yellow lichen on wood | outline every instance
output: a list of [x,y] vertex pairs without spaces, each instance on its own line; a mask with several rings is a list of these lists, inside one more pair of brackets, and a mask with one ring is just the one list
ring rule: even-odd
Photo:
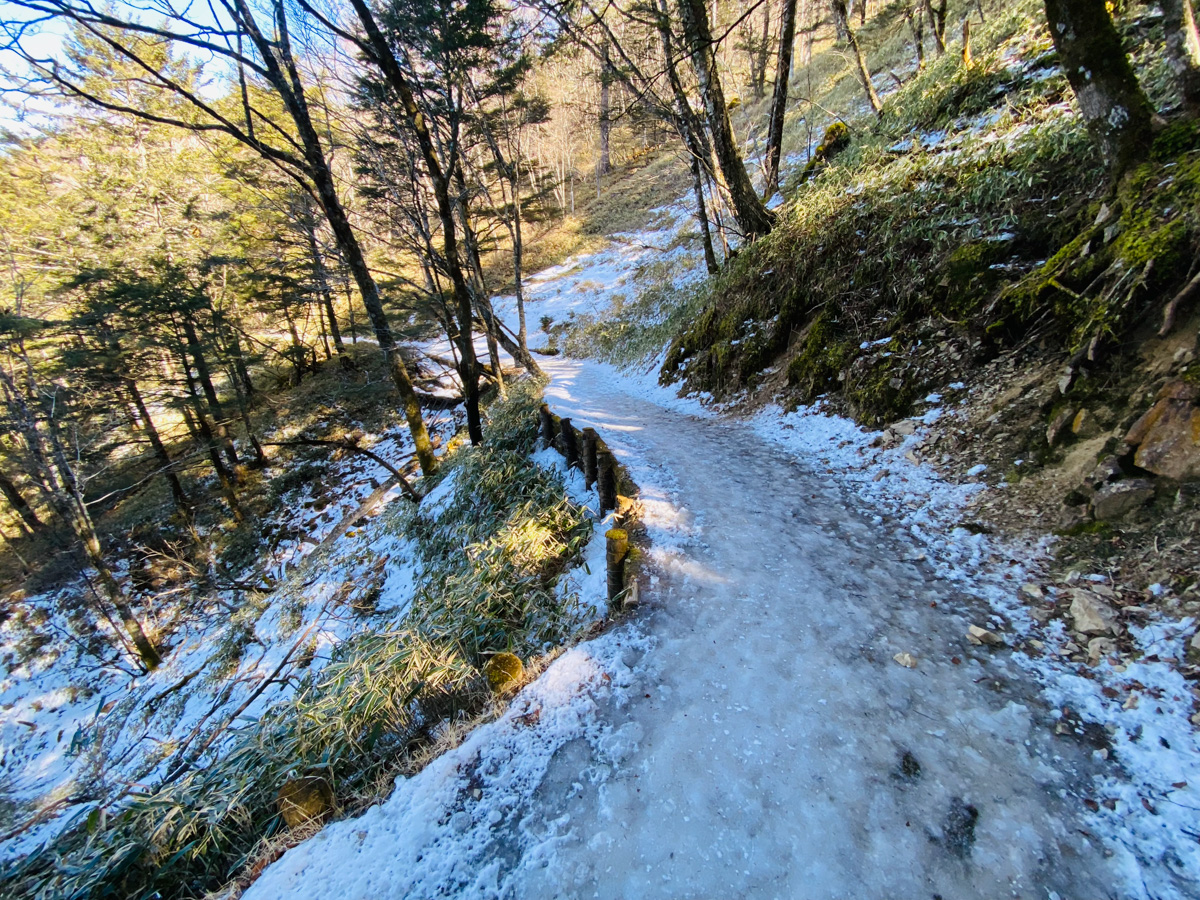
[[628,535],[626,530],[618,528],[614,528],[606,531],[608,562],[613,563],[618,562],[624,559],[628,550]]

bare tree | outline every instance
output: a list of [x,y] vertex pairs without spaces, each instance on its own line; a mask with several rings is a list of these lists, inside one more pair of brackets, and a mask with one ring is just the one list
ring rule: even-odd
[[768,125],[764,179],[764,198],[768,199],[778,191],[780,160],[794,44],[797,0],[782,0],[780,37],[777,58],[775,81]]
[[[226,134],[258,153],[311,194],[322,209],[356,283],[401,400],[422,469],[428,475],[436,469],[436,460],[409,373],[398,351],[374,280],[356,233],[343,206],[292,46],[287,8],[282,0],[272,2],[268,22],[261,22],[246,0],[217,0],[210,7],[211,17],[201,20],[191,17],[190,7],[179,10],[165,4],[161,21],[147,25],[132,13],[122,18],[117,7],[96,7],[85,0],[14,0],[8,7],[32,15],[35,22],[58,21],[102,41],[119,57],[140,69],[146,83],[155,87],[167,102],[145,107],[131,106],[97,92],[86,72],[74,71],[36,50],[36,31],[27,19],[8,18],[2,21],[10,49],[20,56],[31,74],[22,87],[33,92],[50,91],[106,109],[195,132]],[[230,65],[238,74],[242,120],[206,98],[193,82],[155,64],[154,51],[166,43],[210,55]],[[255,103],[246,81],[253,76],[281,102],[288,121],[282,122]]]
[[702,0],[677,0],[685,45],[691,59],[701,101],[705,112],[714,155],[722,178],[722,184],[729,197],[734,217],[744,235],[751,238],[769,233],[774,223],[774,216],[763,204],[749,179],[729,117],[727,104],[717,66],[716,45],[709,26],[707,10]]
[[837,29],[850,49],[856,74],[862,86],[870,107],[877,117],[882,117],[882,103],[871,79],[871,75],[862,50],[850,21],[845,0],[831,0],[831,6]]

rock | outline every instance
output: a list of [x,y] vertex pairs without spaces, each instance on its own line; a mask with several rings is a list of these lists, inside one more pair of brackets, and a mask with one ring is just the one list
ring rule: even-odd
[[1020,592],[1025,598],[1035,601],[1042,601],[1045,597],[1045,591],[1038,585],[1032,582],[1028,582],[1021,585]]
[[1112,639],[1104,637],[1095,637],[1088,642],[1087,649],[1089,662],[1094,665],[1098,663],[1101,658],[1111,655],[1116,651],[1116,643]]
[[1180,481],[1200,478],[1200,409],[1189,399],[1181,399],[1188,394],[1183,388],[1169,392],[1133,425],[1125,439],[1127,443],[1136,447],[1134,461],[1137,466],[1158,475]]
[[1088,478],[1088,483],[1094,488],[1113,481],[1119,480],[1123,475],[1122,468],[1117,457],[1110,455],[1101,460]]
[[514,654],[506,652],[500,652],[491,657],[484,667],[484,673],[493,691],[498,694],[502,694],[520,682],[524,674],[523,662]]
[[894,655],[893,660],[900,665],[906,668],[916,668],[918,664],[918,660],[911,654],[907,652],[902,652]]
[[334,799],[332,788],[324,778],[317,776],[306,776],[289,780],[280,789],[276,798],[277,807],[288,828],[296,828],[314,821],[323,821],[334,809]]
[[966,640],[975,645],[1002,646],[1004,643],[1004,639],[994,632],[975,625],[970,625]]
[[1103,430],[1095,415],[1085,408],[1080,410],[1073,419],[1071,425],[1071,433],[1081,440],[1089,439],[1100,435]]
[[1148,479],[1130,479],[1102,485],[1097,491],[1092,500],[1092,512],[1096,519],[1104,521],[1115,521],[1148,502],[1154,496],[1154,487]]
[[1030,617],[1040,624],[1046,624],[1050,619],[1054,617],[1055,609],[1041,607],[1043,608],[1031,608],[1029,611]]
[[1155,396],[1155,400],[1173,400],[1193,402],[1200,400],[1200,388],[1181,380],[1172,380],[1163,385]]
[[1052,448],[1057,445],[1075,418],[1076,412],[1073,408],[1068,407],[1063,409],[1053,417],[1046,431],[1047,444]]
[[1059,516],[1058,526],[1060,531],[1067,532],[1086,524],[1092,519],[1088,505],[1079,505],[1077,506],[1067,506],[1062,509]]
[[910,419],[906,419],[895,423],[890,426],[892,431],[899,435],[906,436],[910,436],[916,432],[917,423]]
[[1069,612],[1076,630],[1086,635],[1097,636],[1113,635],[1116,622],[1116,614],[1112,607],[1096,595],[1081,589],[1072,590],[1073,597]]

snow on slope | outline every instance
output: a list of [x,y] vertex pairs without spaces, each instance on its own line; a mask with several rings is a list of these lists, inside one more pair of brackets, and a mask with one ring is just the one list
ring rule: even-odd
[[[128,783],[150,783],[172,766],[169,752],[188,736],[221,721],[259,692],[241,715],[254,718],[293,690],[286,676],[300,668],[294,660],[311,656],[306,672],[322,667],[334,646],[357,632],[402,615],[414,595],[417,576],[408,541],[387,532],[376,514],[399,497],[399,489],[387,491],[364,524],[328,541],[337,525],[389,477],[386,469],[373,460],[354,456],[335,462],[324,479],[337,490],[320,494],[308,483],[287,494],[283,510],[263,523],[264,533],[274,536],[274,548],[262,571],[277,583],[268,600],[260,605],[225,592],[232,609],[215,607],[184,621],[161,668],[136,678],[107,652],[100,658],[70,643],[58,656],[22,662],[21,645],[28,637],[12,620],[0,626],[0,779],[8,802],[33,804],[53,814],[0,844],[0,861],[22,856],[95,807],[96,800],[76,797],[82,785],[99,776],[102,787],[98,799]],[[65,610],[83,585],[72,585],[51,594],[27,598],[28,607],[41,610],[57,634],[67,633]],[[398,426],[378,436],[371,450],[396,465],[412,455],[407,429]],[[380,589],[374,615],[365,617],[351,610],[351,602],[378,580]],[[453,431],[453,422],[446,415],[429,425],[446,440]],[[240,645],[245,649],[231,672],[221,672]]]

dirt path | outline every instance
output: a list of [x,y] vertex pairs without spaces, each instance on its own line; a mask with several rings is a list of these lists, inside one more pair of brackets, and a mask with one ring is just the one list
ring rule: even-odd
[[[619,393],[579,362],[554,361],[548,398],[556,411],[598,428],[641,479],[671,481],[695,536],[675,551],[655,555],[658,584],[645,593],[649,631],[659,639],[640,700],[612,718],[618,759],[597,759],[581,741],[558,752],[540,788],[542,822],[560,821],[556,865],[522,871],[512,893],[529,897],[902,897],[1107,897],[1113,879],[1097,846],[1086,840],[1058,794],[1088,766],[1086,754],[1032,721],[1046,714],[1004,652],[967,651],[968,601],[910,561],[917,554],[852,510],[831,482],[755,441],[738,425],[692,418]],[[916,669],[905,669],[892,660],[901,651],[918,657]],[[596,767],[612,767],[612,776],[596,779]]]
[[[1007,652],[968,647],[962,637],[983,615],[960,590],[936,580],[909,546],[853,507],[829,478],[762,444],[738,424],[694,418],[628,395],[586,363],[551,359],[548,399],[556,411],[598,428],[638,481],[653,544],[641,611],[629,622],[565,654],[520,695],[503,718],[482,728],[362,816],[330,826],[271,866],[244,899],[379,900],[384,897],[557,898],[724,898],[1063,898],[1121,897],[1121,876],[1073,815],[1072,785],[1091,774],[1089,749],[1051,735],[1047,713]],[[918,658],[913,670],[892,661],[902,651]]]

